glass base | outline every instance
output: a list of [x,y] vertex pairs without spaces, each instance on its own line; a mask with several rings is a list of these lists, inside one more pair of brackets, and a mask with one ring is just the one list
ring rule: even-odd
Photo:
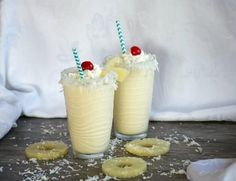
[[141,139],[146,137],[147,135],[147,133],[143,133],[132,135],[127,135],[119,133],[115,131],[115,136],[120,139],[123,140],[128,140]]
[[81,153],[80,153],[76,151],[73,151],[74,156],[75,158],[86,159],[98,159],[103,157],[104,155],[103,151],[102,153],[87,154]]

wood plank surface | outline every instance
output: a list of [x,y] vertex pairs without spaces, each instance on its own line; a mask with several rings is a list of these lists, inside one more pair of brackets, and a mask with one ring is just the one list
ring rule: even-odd
[[[108,158],[122,156],[132,156],[124,150],[123,146],[126,142],[115,139],[113,133],[111,139],[112,145],[106,153],[103,159],[93,160],[84,160],[73,158],[72,152],[70,146],[69,153],[64,159],[52,161],[30,161],[25,158],[24,151],[27,145],[36,142],[43,140],[61,140],[71,146],[67,126],[66,119],[52,119],[32,118],[22,117],[17,121],[18,127],[12,129],[0,142],[0,181],[23,180],[53,180],[114,180],[105,176],[102,172],[101,167],[102,162]],[[221,158],[229,158],[236,157],[236,124],[232,122],[150,122],[148,137],[157,137],[171,141],[171,149],[168,154],[159,158],[142,158],[148,162],[148,171],[144,174],[138,177],[129,180],[140,180],[183,181],[188,180],[183,172],[191,161],[195,161],[200,159]]]

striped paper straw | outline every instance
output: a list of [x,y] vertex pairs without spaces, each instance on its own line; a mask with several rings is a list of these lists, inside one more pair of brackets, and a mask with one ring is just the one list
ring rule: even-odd
[[84,73],[82,67],[81,68],[81,63],[79,58],[78,53],[76,48],[74,48],[72,49],[73,53],[77,68],[80,74],[80,78],[83,79],[84,77]]
[[117,19],[116,23],[117,31],[118,31],[118,35],[120,42],[121,49],[123,54],[125,54],[127,52],[124,40],[122,31],[121,26],[119,21]]

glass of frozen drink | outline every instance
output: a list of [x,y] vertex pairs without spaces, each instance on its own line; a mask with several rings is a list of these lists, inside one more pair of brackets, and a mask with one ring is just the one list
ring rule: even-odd
[[[150,112],[152,100],[154,74],[158,67],[155,55],[149,54],[144,53],[139,47],[133,46],[130,50],[130,52],[115,56],[107,58],[105,64],[106,68],[110,70],[114,70],[118,75],[118,87],[115,92],[114,115],[115,135],[119,138],[125,140],[129,140],[138,139],[146,137],[148,128]],[[122,78],[119,80],[119,76]]]
[[101,158],[103,154],[107,149],[109,144],[112,125],[113,111],[114,91],[116,87],[116,75],[111,72],[104,74],[99,66],[94,64],[90,60],[82,63],[83,70],[84,74],[83,80],[77,68],[69,68],[64,70],[61,74],[61,80],[60,82],[63,86],[65,100],[68,119],[68,127],[72,144],[74,156],[84,159],[97,158]]

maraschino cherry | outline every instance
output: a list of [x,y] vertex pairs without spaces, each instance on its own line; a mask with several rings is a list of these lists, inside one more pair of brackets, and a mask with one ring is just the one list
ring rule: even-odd
[[134,56],[140,55],[141,53],[141,49],[137,46],[132,46],[130,49],[131,54]]
[[86,70],[90,70],[90,71],[94,69],[94,66],[92,62],[90,61],[85,61],[81,64],[83,71]]

